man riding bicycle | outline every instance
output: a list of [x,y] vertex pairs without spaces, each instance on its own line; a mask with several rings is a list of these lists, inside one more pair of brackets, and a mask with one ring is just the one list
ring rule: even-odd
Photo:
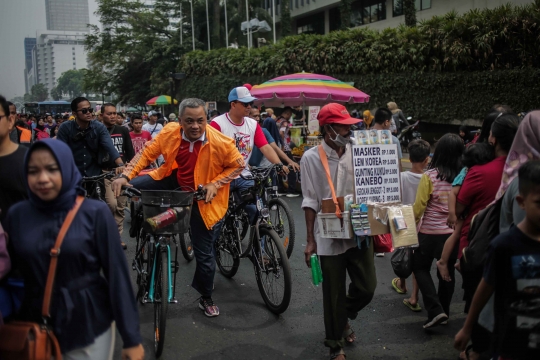
[[[192,286],[202,295],[198,307],[204,311],[205,315],[211,317],[219,315],[219,308],[213,303],[212,296],[215,267],[214,250],[213,252],[215,226],[224,216],[228,207],[229,191],[229,183],[239,175],[245,167],[244,159],[236,148],[233,140],[207,125],[205,102],[199,99],[190,98],[182,101],[179,110],[180,123],[169,123],[155,139],[145,144],[143,150],[137,154],[127,166],[121,177],[113,182],[112,186],[116,196],[120,195],[122,186],[129,184],[140,190],[174,190],[180,187],[195,189],[201,183],[206,191],[206,201],[196,201],[192,207],[190,225],[195,256],[197,264]],[[162,154],[165,160],[164,164],[147,175],[136,177],[140,172]]]

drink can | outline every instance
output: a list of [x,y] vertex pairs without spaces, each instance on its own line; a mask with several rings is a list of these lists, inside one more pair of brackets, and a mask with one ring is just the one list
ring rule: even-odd
[[159,229],[161,229],[167,226],[172,224],[178,220],[178,214],[176,210],[172,209],[167,209],[166,211],[153,217],[149,218],[145,221],[145,229],[150,232],[154,232]]

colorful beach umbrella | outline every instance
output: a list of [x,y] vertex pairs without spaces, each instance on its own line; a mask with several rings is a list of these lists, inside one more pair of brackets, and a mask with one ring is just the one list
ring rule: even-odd
[[[170,105],[171,103],[171,97],[167,95],[159,95],[161,96],[157,96],[151,99],[146,102],[147,105],[155,106],[166,105]],[[178,102],[176,99],[172,99],[174,100],[174,104],[178,104]]]
[[270,80],[262,84],[253,86],[251,94],[259,100],[254,101],[256,105],[275,106],[287,105],[288,106],[298,106],[302,105],[311,106],[320,106],[331,102],[350,103],[364,103],[369,101],[369,95],[346,83],[329,76],[302,72],[278,77]]

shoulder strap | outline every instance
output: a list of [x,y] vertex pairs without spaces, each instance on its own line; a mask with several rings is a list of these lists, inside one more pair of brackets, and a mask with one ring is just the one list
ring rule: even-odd
[[50,317],[50,304],[55,277],[57,264],[61,245],[68,230],[85,197],[78,195],[74,207],[69,211],[59,232],[54,246],[51,250],[51,260],[48,273],[42,310],[42,316],[46,317]]
[[330,173],[327,157],[322,145],[318,145],[318,149],[321,160],[322,165],[323,165],[332,195],[332,198],[334,203],[336,207],[336,211],[335,213],[337,217],[341,219],[342,217],[341,211],[339,205]]

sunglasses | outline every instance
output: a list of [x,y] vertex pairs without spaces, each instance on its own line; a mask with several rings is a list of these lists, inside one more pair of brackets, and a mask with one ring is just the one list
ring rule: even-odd
[[82,112],[82,114],[87,114],[88,112],[92,113],[93,112],[93,108],[89,107],[91,108],[84,108],[76,111],[79,112],[79,111]]
[[246,108],[249,107],[253,107],[254,103],[255,102],[245,103],[237,101],[236,101],[236,103],[240,103],[242,105]]

